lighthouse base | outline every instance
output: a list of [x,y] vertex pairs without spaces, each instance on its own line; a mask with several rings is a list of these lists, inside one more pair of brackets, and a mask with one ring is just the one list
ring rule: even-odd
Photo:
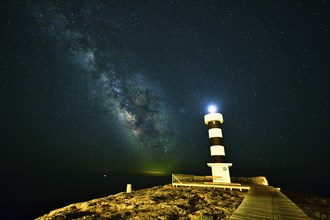
[[229,171],[229,167],[233,166],[232,165],[232,163],[209,163],[207,164],[212,170],[213,182],[226,183],[231,183],[230,175]]

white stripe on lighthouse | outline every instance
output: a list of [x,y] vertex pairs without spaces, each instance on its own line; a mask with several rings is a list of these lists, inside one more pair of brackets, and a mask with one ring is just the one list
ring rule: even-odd
[[218,137],[224,137],[222,136],[222,132],[221,128],[213,128],[208,130],[209,136],[209,138]]
[[219,145],[215,145],[210,147],[211,155],[212,156],[225,156],[225,153],[224,146]]
[[218,113],[211,113],[204,116],[204,121],[206,125],[210,122],[213,121],[220,121],[221,125],[223,122],[223,118],[222,114]]

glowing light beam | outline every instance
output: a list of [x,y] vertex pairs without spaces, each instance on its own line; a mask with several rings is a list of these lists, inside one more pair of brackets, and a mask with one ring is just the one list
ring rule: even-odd
[[217,112],[217,106],[213,104],[212,104],[208,106],[208,111],[209,113],[213,113]]

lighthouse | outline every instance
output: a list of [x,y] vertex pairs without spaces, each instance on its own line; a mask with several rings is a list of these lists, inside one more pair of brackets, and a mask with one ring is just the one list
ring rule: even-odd
[[217,112],[216,106],[212,105],[208,109],[209,113],[204,116],[204,121],[208,128],[209,139],[210,147],[211,159],[211,163],[207,163],[208,166],[211,167],[213,179],[213,182],[222,183],[231,183],[229,168],[232,166],[232,163],[227,163],[225,159],[225,151],[223,142],[223,138],[221,126],[223,122],[223,118],[222,114],[218,113]]

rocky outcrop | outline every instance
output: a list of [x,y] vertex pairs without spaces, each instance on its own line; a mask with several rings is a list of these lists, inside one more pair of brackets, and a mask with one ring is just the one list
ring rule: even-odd
[[[134,191],[131,193],[121,193],[102,198],[92,200],[73,204],[67,206],[53,211],[43,216],[38,218],[39,220],[84,219],[181,219],[194,219],[205,220],[228,219],[238,207],[241,203],[247,192],[224,190],[219,188],[179,187],[173,187],[170,185],[167,185]],[[330,199],[283,190],[281,191],[310,217],[308,218],[320,220],[330,220]],[[266,185],[266,178],[254,177],[250,178],[240,177],[234,179],[235,182],[259,184]]]
[[330,199],[318,197],[318,196],[311,195],[284,190],[282,190],[282,192],[301,209],[310,219],[315,220],[330,220]]
[[173,187],[170,185],[167,185],[134,191],[131,193],[121,193],[102,198],[96,199],[90,201],[72,204],[67,206],[50,212],[50,213],[38,218],[39,220],[82,219],[200,219],[214,219],[228,219],[231,214],[235,211],[242,201],[247,192],[233,191],[220,189],[206,188]]

